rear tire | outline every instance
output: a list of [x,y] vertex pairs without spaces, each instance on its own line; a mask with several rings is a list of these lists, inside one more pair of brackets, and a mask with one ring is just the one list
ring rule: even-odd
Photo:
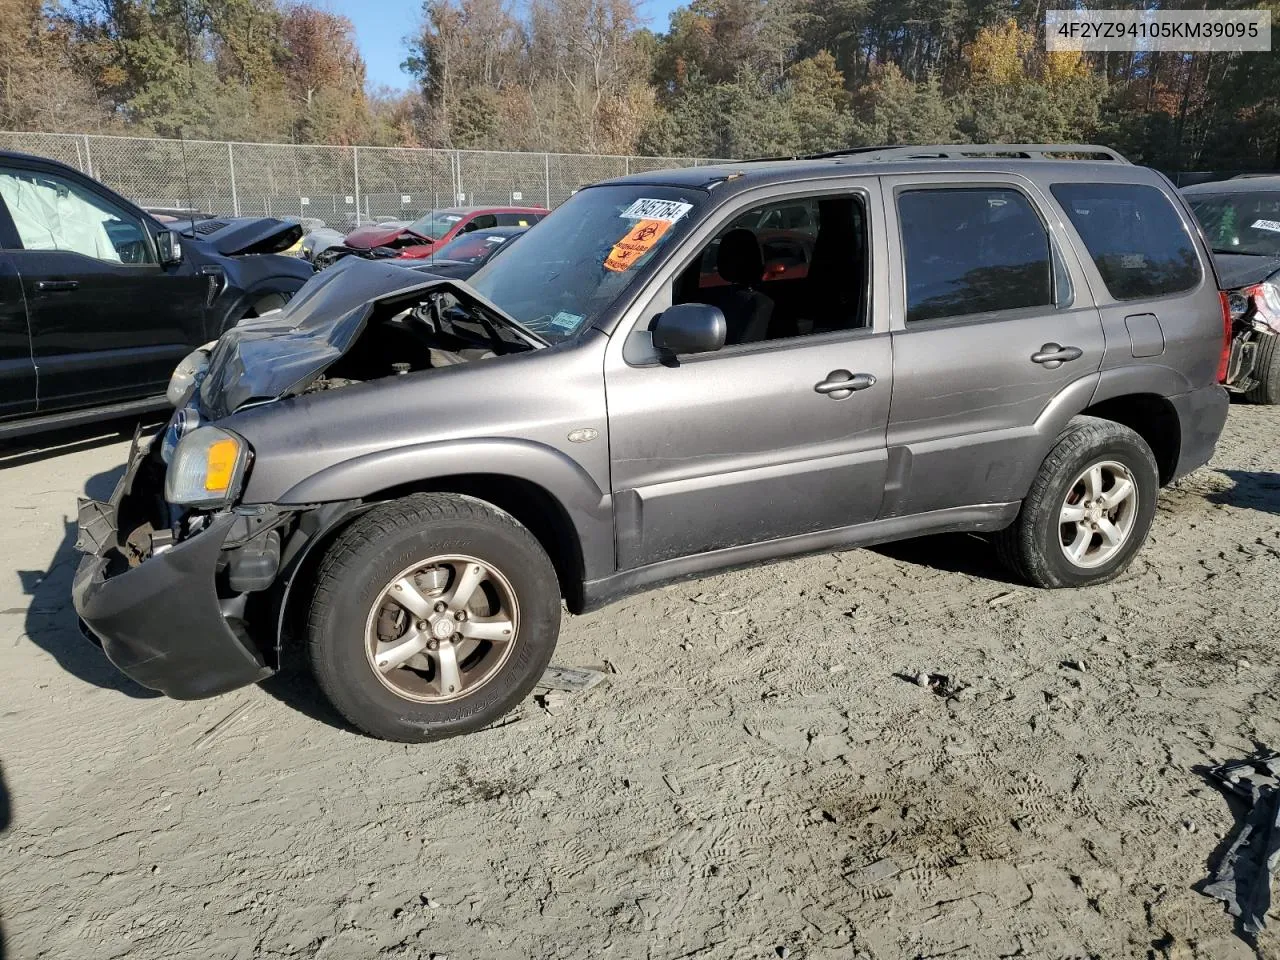
[[1265,335],[1261,337],[1256,355],[1253,376],[1259,382],[1243,395],[1250,403],[1270,405],[1280,404],[1280,342],[1280,335]]
[[558,581],[551,562],[534,537],[511,516],[484,501],[453,494],[417,494],[377,507],[357,519],[338,536],[321,561],[308,620],[308,660],[319,687],[337,710],[356,727],[377,738],[407,742],[436,740],[477,730],[500,718],[528,695],[542,675],[554,652],[561,616]]
[[1149,446],[1135,431],[1114,422],[1091,417],[1076,417],[1068,424],[1041,466],[1013,524],[996,536],[996,547],[1003,562],[1016,576],[1043,588],[1079,587],[1111,581],[1126,569],[1147,538],[1154,515],[1159,489],[1158,467]]

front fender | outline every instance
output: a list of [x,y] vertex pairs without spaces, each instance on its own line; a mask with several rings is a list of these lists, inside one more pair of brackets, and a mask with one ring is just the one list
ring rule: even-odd
[[281,506],[375,498],[385,490],[447,481],[451,477],[480,475],[517,478],[537,485],[560,504],[573,527],[581,552],[586,579],[614,571],[612,503],[610,495],[600,489],[581,466],[551,447],[528,441],[497,438],[423,443],[366,454],[328,466],[287,489],[275,502]]
[[242,319],[255,302],[271,294],[292,294],[297,292],[314,273],[314,267],[305,260],[276,254],[223,258],[221,265],[226,273],[226,287],[212,306],[215,336]]

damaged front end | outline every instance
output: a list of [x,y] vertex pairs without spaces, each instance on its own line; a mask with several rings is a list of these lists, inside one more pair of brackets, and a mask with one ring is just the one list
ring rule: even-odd
[[140,684],[179,699],[206,698],[262,679],[274,672],[264,638],[251,635],[250,596],[276,580],[281,558],[281,529],[290,522],[292,514],[268,508],[203,510],[172,505],[164,496],[166,469],[151,440],[135,434],[125,471],[108,501],[80,500],[78,547],[84,554],[73,580],[72,596],[83,627],[119,669]]
[[459,280],[432,278],[392,265],[352,259],[312,278],[283,309],[264,318],[242,321],[215,343],[191,355],[178,370],[187,379],[169,392],[176,405],[192,401],[202,420],[218,419],[246,405],[316,390],[348,385],[543,347],[547,343]]
[[538,348],[543,342],[458,281],[430,280],[401,269],[362,262],[333,272],[347,277],[317,277],[283,310],[239,325],[180,365],[170,391],[178,406],[164,430],[152,439],[135,435],[125,472],[109,501],[80,501],[78,547],[84,554],[73,583],[73,600],[83,625],[117,667],[140,684],[183,700],[211,696],[266,678],[277,666],[284,596],[301,561],[325,531],[363,505],[355,501],[299,505],[243,504],[240,497],[254,466],[255,452],[227,417],[245,406],[270,403],[285,397],[411,374]]

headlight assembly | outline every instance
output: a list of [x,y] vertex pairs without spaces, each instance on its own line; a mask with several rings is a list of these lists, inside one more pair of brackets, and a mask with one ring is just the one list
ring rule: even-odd
[[166,390],[166,397],[172,406],[179,409],[184,405],[198,377],[208,366],[211,351],[216,341],[201,347],[184,357],[175,368]]
[[245,441],[231,433],[214,427],[200,427],[181,439],[177,445],[165,478],[165,498],[169,503],[197,507],[214,507],[228,505],[238,496],[249,458],[249,449]]

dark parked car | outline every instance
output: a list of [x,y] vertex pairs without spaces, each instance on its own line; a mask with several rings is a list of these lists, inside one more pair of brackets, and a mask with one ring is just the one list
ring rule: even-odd
[[301,234],[300,226],[265,218],[210,219],[163,224],[101,184],[57,161],[0,151],[0,436],[165,407],[165,390],[176,364],[194,348],[213,340],[238,320],[280,307],[314,272],[299,258],[272,255],[292,245]]
[[475,273],[499,252],[508,249],[515,239],[527,231],[529,227],[509,226],[473,231],[460,235],[423,260],[415,260],[413,269],[436,276],[465,280]]
[[1236,330],[1227,385],[1254,403],[1280,404],[1280,176],[1242,176],[1230,180],[1189,186],[1183,191],[1204,229],[1214,253],[1220,282],[1228,290]]
[[[1209,251],[1186,203],[1165,177],[1096,147],[891,148],[813,158],[647,172],[584,188],[465,284],[352,257],[319,275],[276,316],[239,325],[191,360],[180,408],[161,435],[136,441],[122,482],[109,502],[82,501],[75,608],[116,665],[140,683],[186,699],[214,695],[271,675],[298,638],[321,689],[352,723],[375,736],[411,741],[469,732],[496,720],[534,688],[554,652],[563,601],[574,614],[663,582],[801,554],[950,531],[990,533],[1015,574],[1043,588],[1097,585],[1122,574],[1147,538],[1161,487],[1208,461],[1227,417],[1225,312]],[[757,229],[800,200],[807,207],[815,240],[804,276],[768,283]],[[719,286],[700,288],[705,251],[715,242]],[[1108,160],[1049,159],[1055,151],[1092,152]]]

